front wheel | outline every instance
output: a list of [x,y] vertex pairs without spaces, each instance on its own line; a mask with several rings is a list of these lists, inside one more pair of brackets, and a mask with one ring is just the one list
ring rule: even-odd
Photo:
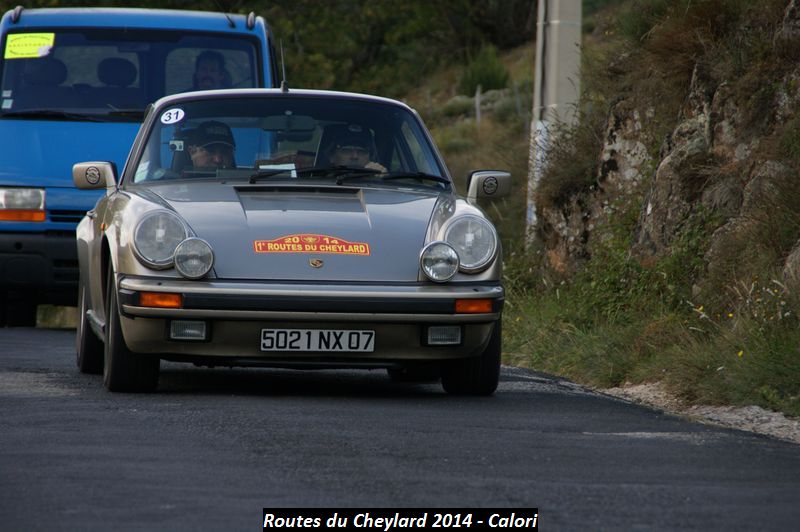
[[494,326],[493,332],[485,349],[479,356],[462,359],[451,362],[445,366],[442,376],[442,384],[445,391],[450,394],[461,395],[476,395],[487,396],[493,394],[498,386],[499,379],[502,345],[502,331],[501,322],[497,321]]
[[77,365],[82,373],[93,374],[103,374],[104,345],[91,328],[87,315],[89,307],[88,298],[88,291],[81,281],[79,282],[78,303],[79,314],[78,319],[78,325],[76,333],[76,359]]
[[106,334],[104,357],[104,367],[103,374],[105,387],[111,392],[146,392],[153,391],[157,386],[159,374],[159,358],[149,355],[134,353],[127,348],[122,332],[113,270],[109,269],[107,291]]

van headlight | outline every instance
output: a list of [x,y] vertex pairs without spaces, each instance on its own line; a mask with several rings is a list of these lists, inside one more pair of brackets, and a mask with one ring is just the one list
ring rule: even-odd
[[465,273],[478,273],[487,267],[496,256],[498,245],[498,239],[496,231],[492,224],[483,218],[473,215],[464,215],[456,218],[446,228],[444,240],[455,249],[460,260],[460,270]]
[[210,270],[213,264],[214,257],[213,252],[209,244],[200,238],[192,237],[186,239],[179,244],[175,250],[174,255],[174,262],[176,270],[185,277],[191,279],[199,279],[206,275]]
[[173,265],[173,259],[176,248],[187,236],[187,230],[183,222],[173,213],[163,210],[149,212],[139,221],[134,231],[133,245],[136,256],[144,265],[154,269],[167,269]]
[[43,210],[45,201],[45,189],[33,188],[0,187],[0,208],[12,210]]
[[459,256],[452,246],[445,242],[439,241],[435,241],[430,243],[424,247],[420,255],[420,265],[423,272],[429,279],[435,282],[445,282],[452,278],[458,270],[459,266]]

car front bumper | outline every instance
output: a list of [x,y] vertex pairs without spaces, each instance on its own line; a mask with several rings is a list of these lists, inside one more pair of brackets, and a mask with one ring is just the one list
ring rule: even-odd
[[[118,281],[121,323],[126,343],[133,352],[160,354],[163,358],[192,361],[208,364],[341,367],[386,366],[413,360],[422,361],[444,360],[476,356],[482,352],[502,311],[504,292],[499,284],[432,285],[428,284],[303,284],[239,282],[210,280],[197,282],[168,279],[150,279],[123,277]],[[375,332],[375,347],[373,352],[315,352],[261,351],[261,329],[306,329],[371,330]],[[169,336],[170,322],[177,319],[205,321],[208,334],[206,341],[171,340]],[[139,305],[139,295],[144,292],[180,293],[183,300],[182,308],[152,308]],[[427,327],[444,325],[457,326],[462,330],[459,345],[427,345]],[[491,313],[456,313],[456,300],[491,299]]]

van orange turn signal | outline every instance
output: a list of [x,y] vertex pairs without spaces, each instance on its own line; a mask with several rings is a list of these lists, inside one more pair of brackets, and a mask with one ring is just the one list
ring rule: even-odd
[[41,210],[17,209],[0,209],[0,221],[18,221],[41,222],[45,221],[46,218],[45,211]]
[[458,299],[455,304],[455,312],[458,313],[470,314],[477,313],[492,313],[492,299]]
[[182,308],[182,295],[173,293],[147,292],[142,292],[140,295],[139,304],[144,307],[167,308]]

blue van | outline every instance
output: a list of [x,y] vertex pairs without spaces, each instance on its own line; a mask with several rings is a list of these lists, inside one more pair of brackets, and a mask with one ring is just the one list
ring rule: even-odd
[[74,305],[77,298],[78,261],[76,251],[75,228],[87,211],[91,210],[102,192],[79,190],[72,185],[72,164],[82,161],[111,160],[121,171],[148,104],[167,94],[214,88],[277,86],[276,65],[272,34],[262,17],[189,11],[99,8],[25,9],[18,6],[0,19],[0,229],[0,325],[34,326],[38,303]]

